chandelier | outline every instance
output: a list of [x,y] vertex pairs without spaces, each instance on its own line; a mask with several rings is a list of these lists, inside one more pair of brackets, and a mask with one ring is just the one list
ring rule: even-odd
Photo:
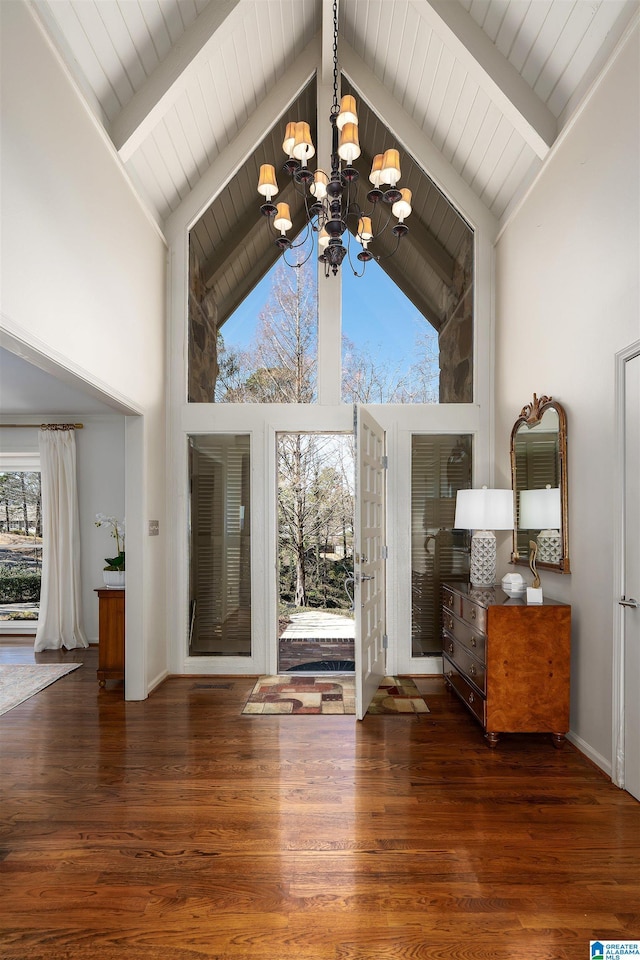
[[[411,214],[411,190],[397,187],[401,175],[398,149],[388,149],[374,157],[369,179],[373,186],[366,196],[369,208],[365,213],[356,200],[356,186],[360,173],[353,165],[360,155],[356,102],[352,95],[344,95],[338,103],[338,25],[337,0],[333,1],[333,100],[329,119],[332,131],[331,175],[320,169],[311,172],[307,164],[315,155],[309,123],[302,121],[288,122],[282,146],[287,159],[282,169],[290,176],[297,194],[303,199],[307,230],[303,239],[295,244],[285,235],[293,226],[289,203],[272,203],[279,189],[273,164],[261,164],[257,192],[266,199],[259,209],[267,218],[277,245],[285,255],[287,250],[304,245],[309,234],[317,235],[318,259],[325,267],[325,276],[336,275],[346,255],[356,276],[362,276],[367,262],[373,259],[379,262],[381,257],[372,255],[368,245],[388,229],[395,217],[391,230],[396,239],[396,245],[388,256],[395,254],[401,239],[409,232],[404,220]],[[361,246],[357,259],[363,265],[359,274],[351,261],[349,248],[352,232]],[[386,216],[380,212],[377,219],[384,221],[374,235],[372,224],[376,211],[384,210],[383,204],[387,206]],[[310,250],[302,260],[299,256],[291,266],[299,266],[311,256]],[[342,241],[347,232],[347,245]]]

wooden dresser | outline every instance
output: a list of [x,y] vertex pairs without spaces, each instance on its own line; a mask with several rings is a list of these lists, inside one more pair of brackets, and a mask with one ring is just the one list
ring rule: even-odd
[[96,589],[99,600],[99,661],[97,673],[97,678],[100,686],[104,687],[107,680],[124,680],[125,650],[125,589]]
[[562,747],[569,726],[571,607],[547,598],[542,605],[527,605],[526,600],[509,597],[499,586],[484,588],[462,583],[443,584],[443,671],[447,683],[483,727],[488,746],[495,747],[501,734],[519,732],[549,732],[556,747]]

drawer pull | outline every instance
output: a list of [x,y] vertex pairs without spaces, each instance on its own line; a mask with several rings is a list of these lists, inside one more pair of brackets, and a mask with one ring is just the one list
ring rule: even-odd
[[471,646],[475,648],[477,645],[477,641],[474,635],[471,638]]
[[452,617],[448,616],[446,624],[446,628],[449,630],[453,630],[453,621]]
[[470,672],[471,676],[476,676],[476,669],[475,664],[471,664],[470,667]]
[[448,652],[451,654],[453,654],[454,650],[454,644],[451,642],[449,642],[448,648]]
[[447,599],[448,604],[451,608],[453,605],[453,596],[451,595],[449,595]]
[[471,692],[468,697],[468,700],[469,704],[473,704],[475,699],[474,696],[473,692]]
[[471,609],[470,618],[470,619],[475,621],[476,620],[477,612],[475,608],[475,607]]

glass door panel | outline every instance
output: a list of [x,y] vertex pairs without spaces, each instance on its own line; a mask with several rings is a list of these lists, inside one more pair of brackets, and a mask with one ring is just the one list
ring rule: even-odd
[[250,435],[208,435],[190,437],[190,567],[189,656],[251,656],[251,602]]
[[411,479],[411,569],[412,580],[411,631],[412,657],[439,656],[442,652],[441,629],[441,586],[443,581],[467,581],[469,572],[469,548],[468,531],[453,530],[457,490],[471,487],[472,439],[470,435],[437,435],[416,435],[412,436]]

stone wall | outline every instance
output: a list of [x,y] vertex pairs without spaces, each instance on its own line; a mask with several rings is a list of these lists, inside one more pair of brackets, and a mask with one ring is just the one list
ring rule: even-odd
[[189,327],[188,350],[188,402],[199,403],[212,403],[219,369],[217,359],[217,309],[212,290],[208,292],[202,281],[199,261],[194,253],[190,250],[189,263]]
[[473,254],[474,246],[471,230],[455,261],[452,287],[443,287],[443,310],[445,319],[438,333],[440,361],[440,384],[439,399],[441,403],[473,402],[473,312],[474,298],[473,283],[474,271]]

